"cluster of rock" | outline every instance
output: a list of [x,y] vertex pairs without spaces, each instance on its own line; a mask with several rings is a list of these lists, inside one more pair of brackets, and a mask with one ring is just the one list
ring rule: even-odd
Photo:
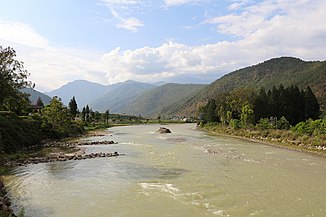
[[11,200],[6,196],[7,192],[6,191],[2,180],[0,178],[0,211],[3,213],[8,215],[9,216],[15,217],[16,216],[11,208]]
[[105,153],[99,152],[101,153],[81,154],[71,154],[55,153],[48,155],[50,156],[43,157],[39,157],[24,159],[20,159],[12,161],[10,161],[4,164],[6,166],[12,167],[19,166],[24,166],[30,164],[34,164],[45,163],[62,161],[77,160],[82,160],[94,158],[98,158],[111,157],[118,156],[122,155],[117,152],[111,153]]
[[43,147],[69,147],[71,148],[76,146],[80,146],[97,145],[101,145],[118,144],[113,141],[109,141],[105,140],[106,141],[91,141],[93,142],[87,141],[70,142],[52,141],[49,142],[49,141],[43,144]]

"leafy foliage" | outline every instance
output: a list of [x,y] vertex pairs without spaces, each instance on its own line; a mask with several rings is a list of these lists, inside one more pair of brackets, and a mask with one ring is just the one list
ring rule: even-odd
[[292,131],[301,135],[303,134],[314,135],[326,134],[326,119],[321,119],[315,120],[309,119],[309,120],[302,122],[298,123],[295,127],[292,128]]
[[64,104],[57,99],[59,98],[54,97],[50,104],[45,107],[42,112],[42,128],[44,132],[49,136],[47,137],[60,138],[65,137],[73,135],[82,133],[83,131],[82,125],[78,125],[75,121],[74,123],[73,117],[68,109],[63,105]]
[[15,59],[17,53],[10,47],[6,48],[2,48],[0,45],[0,106],[0,110],[5,110],[12,111],[16,113],[21,113],[27,106],[29,101],[26,94],[20,92],[19,89],[25,87],[32,86],[31,82],[27,81],[28,73],[23,67],[23,63]]

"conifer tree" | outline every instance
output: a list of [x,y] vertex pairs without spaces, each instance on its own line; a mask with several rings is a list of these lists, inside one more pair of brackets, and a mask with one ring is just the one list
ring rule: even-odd
[[315,95],[314,94],[309,86],[307,86],[306,90],[304,91],[304,95],[305,111],[304,109],[305,115],[305,119],[310,119],[308,118],[314,119],[314,120],[319,118],[320,112],[320,107]]
[[77,114],[77,110],[78,108],[77,103],[74,96],[73,97],[70,101],[69,104],[69,108],[70,112],[74,118],[75,118]]

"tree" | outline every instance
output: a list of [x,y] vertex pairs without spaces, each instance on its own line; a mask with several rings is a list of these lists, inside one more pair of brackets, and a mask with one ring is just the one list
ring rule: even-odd
[[39,97],[36,103],[36,105],[41,107],[44,108],[44,104],[41,98],[42,97]]
[[309,119],[310,118],[314,120],[319,118],[320,112],[320,107],[315,95],[314,94],[309,86],[308,85],[306,89],[304,92],[305,112],[305,119]]
[[88,105],[87,105],[85,110],[86,114],[86,122],[89,122],[90,120],[90,109]]
[[107,109],[105,113],[105,120],[107,124],[108,122],[110,113],[108,109]]
[[82,112],[82,118],[81,118],[83,122],[86,120],[86,111],[85,107],[83,107]]
[[215,100],[211,99],[210,99],[207,104],[204,108],[204,112],[203,117],[204,115],[204,120],[208,122],[217,122],[219,121],[216,113],[216,105]]
[[51,100],[50,104],[45,107],[42,112],[43,122],[43,126],[45,126],[53,132],[57,133],[58,135],[62,135],[69,130],[69,124],[72,119],[72,117],[69,111],[66,107],[64,107],[63,103],[59,101],[60,100],[56,97],[55,97]]
[[255,120],[253,106],[249,104],[247,104],[242,107],[241,118],[241,120],[242,126],[247,127],[248,127],[253,125]]
[[76,125],[70,112],[57,97],[54,97],[50,103],[50,104],[45,107],[42,112],[42,116],[43,120],[42,127],[45,131],[46,132],[51,134],[50,137],[60,138],[63,137],[76,134],[83,132],[82,131],[81,127]]
[[77,103],[75,99],[75,96],[72,96],[74,97],[70,100],[69,104],[69,108],[71,115],[72,113],[73,118],[74,118],[76,117],[78,108]]
[[22,104],[26,105],[28,101],[26,94],[20,92],[19,89],[26,87],[31,87],[33,86],[31,82],[26,80],[29,74],[23,67],[23,62],[19,61],[15,59],[17,53],[10,47],[6,48],[2,48],[0,45],[0,105],[0,109],[10,110],[18,114],[25,106],[21,106]]

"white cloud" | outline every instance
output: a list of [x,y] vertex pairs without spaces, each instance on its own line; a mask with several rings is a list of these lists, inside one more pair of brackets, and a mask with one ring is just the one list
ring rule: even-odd
[[183,5],[186,4],[201,3],[205,2],[205,0],[164,0],[164,3],[166,7],[177,6]]
[[119,48],[103,56],[103,60],[107,65],[109,82],[116,82],[123,78],[132,78],[147,81],[153,81],[176,78],[185,81],[193,77],[213,77],[217,78],[221,76],[225,73],[239,68],[258,63],[270,58],[282,56],[292,56],[301,58],[305,60],[322,60],[326,59],[326,45],[324,41],[326,37],[326,27],[324,23],[326,16],[325,10],[326,6],[326,2],[313,3],[312,1],[304,0],[277,1],[267,0],[258,4],[246,6],[238,12],[216,17],[208,20],[206,22],[217,26],[217,30],[221,33],[236,36],[238,40],[232,41],[227,41],[193,47],[178,43],[172,42],[166,43],[158,47],[151,48],[147,47],[134,50],[121,51]]
[[12,22],[0,20],[0,39],[11,41],[16,43],[20,43],[31,46],[36,47],[48,47],[48,43],[46,39],[39,35],[34,29],[27,25],[22,23],[16,22]]
[[[138,28],[144,26],[143,22],[140,20],[134,17],[129,16],[129,12],[133,10],[139,10],[146,5],[146,1],[136,0],[102,0],[103,3],[107,6],[110,11],[112,15],[119,23],[117,23],[115,27],[125,29],[134,32],[136,32],[140,29]],[[129,17],[125,17],[128,15]],[[120,12],[122,11],[123,13]]]
[[133,32],[137,32],[139,27],[145,26],[144,25],[141,21],[136,18],[130,17],[132,18],[123,18],[119,15],[117,11],[113,9],[111,9],[111,13],[113,16],[115,18],[121,22],[116,25],[119,29],[120,28],[126,29]]
[[[206,20],[207,25],[216,26],[219,33],[237,36],[235,41],[225,41],[197,46],[190,46],[180,43],[168,42],[156,47],[145,47],[133,50],[122,50],[118,48],[104,54],[91,52],[55,48],[49,45],[47,40],[30,27],[20,23],[0,22],[0,38],[3,46],[14,44],[14,48],[18,51],[18,58],[23,60],[27,69],[31,72],[33,81],[44,90],[56,88],[70,81],[78,79],[88,79],[95,82],[106,83],[115,83],[130,79],[147,82],[164,81],[185,82],[196,79],[216,79],[228,72],[275,57],[284,56],[293,56],[308,60],[326,60],[325,49],[326,27],[325,23],[326,17],[326,1],[298,0],[280,1],[265,0],[258,4],[245,4],[247,7],[233,9],[227,14]],[[124,28],[128,27],[131,31],[135,23],[139,26],[135,20],[130,20],[129,28],[126,21]],[[136,1],[110,1],[112,3],[136,4]],[[111,12],[115,17],[120,18],[118,13],[113,8]],[[11,31],[3,31],[4,27]]]
[[[99,61],[100,55],[93,52],[91,54],[85,51],[73,49],[57,48],[49,45],[47,40],[36,32],[33,28],[23,23],[2,21],[0,23],[0,44],[4,47],[10,46],[14,48],[17,54],[17,59],[24,62],[24,66],[31,75],[29,79],[36,84],[36,88],[43,91],[56,88],[70,81],[78,79],[86,79],[102,83],[106,83],[105,76],[106,74],[105,69]],[[98,56],[98,58],[94,60],[94,56]]]

